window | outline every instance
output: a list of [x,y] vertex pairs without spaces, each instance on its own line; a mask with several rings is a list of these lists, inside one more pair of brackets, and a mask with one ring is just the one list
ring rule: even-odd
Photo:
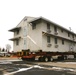
[[68,33],[68,37],[70,37],[70,33]]
[[16,45],[19,45],[19,40],[16,40]]
[[36,23],[34,23],[33,22],[32,27],[33,30],[36,29]]
[[17,30],[16,33],[19,34],[19,30]]
[[62,34],[63,33],[63,29],[61,29]]
[[73,43],[73,46],[75,46],[75,43]]
[[55,44],[57,44],[57,38],[55,38]]
[[50,29],[50,25],[51,24],[47,23],[47,29]]
[[74,38],[74,34],[72,34],[73,39]]
[[50,43],[50,36],[47,36],[47,43]]
[[64,40],[62,38],[62,45],[64,45]]
[[54,31],[57,32],[57,28],[58,27],[54,26]]

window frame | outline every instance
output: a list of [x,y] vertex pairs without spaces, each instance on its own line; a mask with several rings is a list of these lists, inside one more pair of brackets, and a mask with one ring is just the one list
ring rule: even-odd
[[19,40],[16,40],[16,46],[20,45],[19,44]]
[[54,39],[55,39],[55,44],[58,44],[58,40],[56,36]]
[[62,28],[61,30],[62,34],[64,31]]
[[36,23],[33,23],[32,26],[32,30],[36,29]]
[[64,45],[64,39],[62,39],[62,45]]
[[50,36],[47,36],[47,43],[50,43],[51,41]]
[[72,34],[73,40],[74,38],[74,34]]
[[19,34],[19,30],[17,30],[16,32],[17,36]]
[[50,23],[47,23],[47,29],[51,30],[50,29]]
[[58,27],[54,26],[54,32],[57,32],[57,28]]
[[68,37],[70,37],[70,33],[68,31]]

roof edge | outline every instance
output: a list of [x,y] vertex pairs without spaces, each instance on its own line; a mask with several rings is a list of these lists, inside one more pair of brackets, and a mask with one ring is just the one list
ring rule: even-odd
[[52,23],[56,26],[58,26],[58,27],[63,29],[71,33],[76,35],[76,33],[73,32],[62,26],[56,23],[45,18],[41,16],[39,17],[34,19],[29,22],[30,23],[32,23],[40,19],[44,20],[48,22]]

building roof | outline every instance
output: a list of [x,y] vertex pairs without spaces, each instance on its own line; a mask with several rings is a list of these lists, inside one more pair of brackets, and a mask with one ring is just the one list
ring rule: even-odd
[[76,33],[73,32],[65,28],[64,27],[57,24],[43,17],[38,17],[40,18],[36,18],[30,21],[29,23],[35,23],[41,20],[43,20],[47,22],[54,24],[53,25],[63,29],[69,32],[70,33],[75,34],[76,36]]
[[15,41],[13,40],[18,40],[22,37],[18,36],[20,37],[15,37],[8,40]]
[[16,27],[9,30],[9,31],[13,32],[21,29],[21,27]]

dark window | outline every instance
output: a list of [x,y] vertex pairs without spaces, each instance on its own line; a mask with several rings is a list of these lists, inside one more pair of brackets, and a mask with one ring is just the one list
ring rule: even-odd
[[47,43],[50,43],[50,36],[47,36]]
[[57,32],[57,28],[58,27],[54,26],[54,31]]
[[51,24],[47,23],[47,29],[50,29],[50,25]]
[[70,37],[70,33],[68,33],[68,37]]
[[57,38],[55,38],[55,44],[57,44]]
[[64,40],[62,38],[62,45],[64,45]]
[[32,29],[36,29],[36,23],[33,23],[32,25]]
[[16,40],[16,45],[19,45],[19,40]]
[[17,30],[16,33],[19,34],[19,30]]
[[73,43],[73,46],[75,46],[75,43]]
[[74,38],[74,34],[72,34],[73,39]]
[[62,34],[63,33],[63,29],[61,29]]

